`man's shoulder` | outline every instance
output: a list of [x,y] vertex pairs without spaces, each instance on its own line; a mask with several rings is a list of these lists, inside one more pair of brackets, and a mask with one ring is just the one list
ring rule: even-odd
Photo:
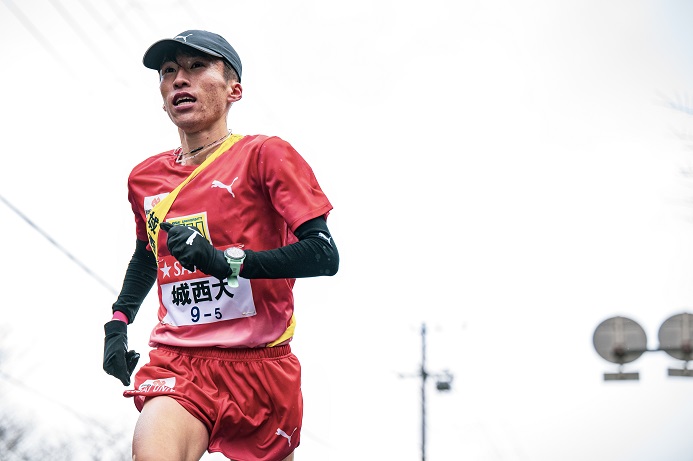
[[244,150],[249,154],[258,155],[264,157],[268,156],[271,157],[278,155],[283,155],[290,151],[291,152],[295,152],[295,150],[289,142],[276,135],[255,134],[251,135],[245,135],[238,143],[238,149]]
[[288,145],[289,143],[285,140],[280,137],[275,135],[257,134],[252,134],[250,135],[244,135],[242,139],[243,143],[249,145],[257,146],[261,146],[266,144],[273,145],[281,144],[282,145]]
[[133,167],[130,174],[130,177],[136,176],[140,174],[145,173],[154,169],[156,170],[169,165],[173,156],[173,150],[169,150],[150,156]]

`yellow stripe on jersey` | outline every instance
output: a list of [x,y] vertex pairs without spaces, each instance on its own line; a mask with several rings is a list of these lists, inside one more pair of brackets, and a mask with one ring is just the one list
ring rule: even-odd
[[293,313],[289,325],[283,334],[276,340],[267,344],[267,347],[273,347],[282,343],[293,337],[296,323]]

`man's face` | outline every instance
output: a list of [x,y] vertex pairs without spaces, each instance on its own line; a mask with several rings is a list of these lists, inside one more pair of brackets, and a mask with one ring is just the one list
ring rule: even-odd
[[231,103],[240,99],[240,83],[233,81],[227,81],[224,76],[224,64],[222,60],[205,54],[195,55],[184,53],[179,51],[174,58],[163,63],[160,70],[160,90],[164,103],[164,108],[175,125],[185,132],[191,133],[208,129],[221,120],[226,124],[226,116]]

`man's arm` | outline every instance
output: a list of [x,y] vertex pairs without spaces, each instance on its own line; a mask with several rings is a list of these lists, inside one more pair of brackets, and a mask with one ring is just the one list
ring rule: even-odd
[[[327,227],[324,217],[320,216],[301,224],[294,233],[299,241],[280,248],[261,251],[245,250],[246,256],[240,273],[242,277],[250,279],[256,278],[297,278],[334,275],[338,271],[339,257],[337,249]],[[227,278],[232,272],[222,250],[217,249],[194,228],[182,225],[175,225],[165,222],[160,227],[168,233],[167,245],[170,252],[185,268],[191,271],[199,269],[204,273],[222,279]]]
[[127,317],[128,323],[132,323],[143,301],[156,281],[157,275],[157,268],[156,261],[152,252],[146,249],[147,242],[136,240],[136,247],[126,271],[121,291],[116,301],[112,306],[113,312],[120,311]]
[[246,257],[240,273],[242,277],[250,279],[255,278],[299,278],[321,276],[331,276],[337,273],[339,265],[339,256],[337,248],[329,231],[325,218],[321,216],[305,222],[297,228],[295,234],[299,241],[281,248],[256,252],[251,250],[246,250]]
[[136,248],[126,271],[121,291],[116,301],[113,305],[113,319],[104,325],[105,334],[103,368],[107,373],[117,378],[127,387],[130,383],[130,377],[135,368],[140,355],[133,350],[128,350],[127,325],[133,321],[144,299],[155,282],[157,275],[157,268],[155,259],[151,251],[146,250],[147,242],[136,240]]

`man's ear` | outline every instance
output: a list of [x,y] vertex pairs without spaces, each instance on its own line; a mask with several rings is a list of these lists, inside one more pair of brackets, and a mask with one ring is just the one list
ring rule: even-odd
[[227,100],[230,105],[242,99],[242,87],[240,83],[236,81],[229,82],[229,86],[227,94]]

